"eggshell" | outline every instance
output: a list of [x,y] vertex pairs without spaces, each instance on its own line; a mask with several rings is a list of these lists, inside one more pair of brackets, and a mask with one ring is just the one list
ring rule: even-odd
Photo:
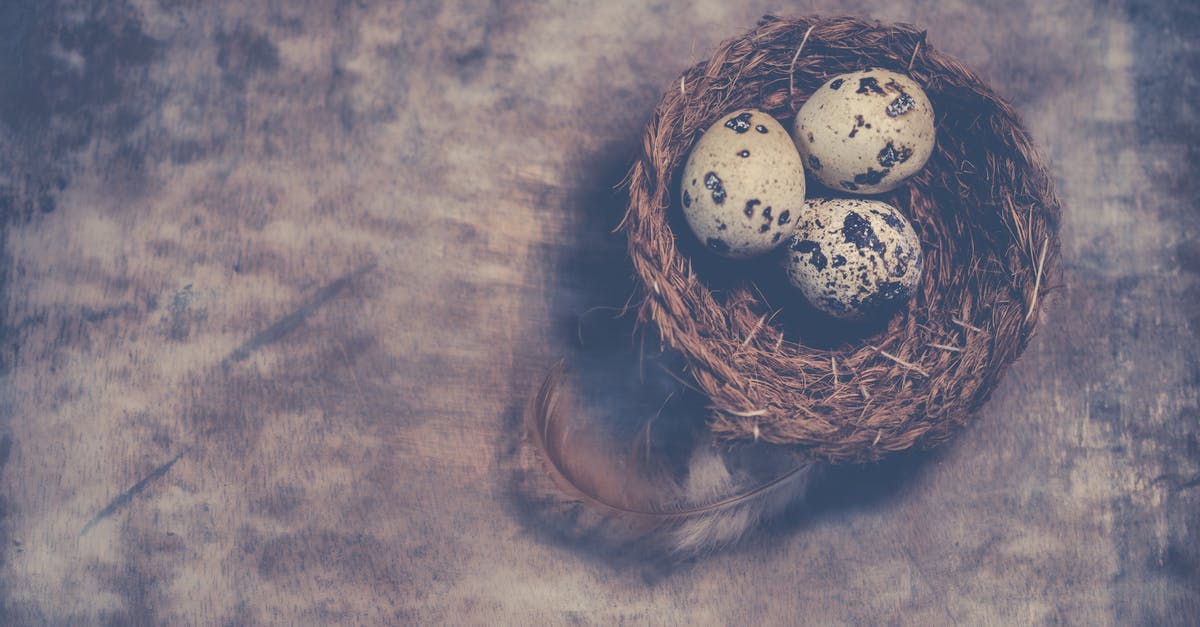
[[805,195],[805,176],[800,156],[790,136],[781,124],[767,114],[757,110],[739,110],[724,116],[705,131],[692,149],[683,171],[680,193],[684,216],[691,229],[709,250],[727,257],[740,258],[763,254],[784,243],[793,232]]
[[808,169],[823,184],[832,189],[859,194],[875,194],[892,190],[921,169],[932,154],[935,144],[934,110],[926,94],[916,82],[903,74],[879,69],[869,69],[837,76],[825,83],[801,106],[793,126],[793,137]]
[[922,271],[922,260],[919,238],[908,220],[895,208],[881,201],[865,199],[815,199],[807,202],[795,234],[789,243],[785,264],[790,282],[799,289],[813,306],[835,317],[846,319],[857,319],[892,310],[905,301],[919,284]]

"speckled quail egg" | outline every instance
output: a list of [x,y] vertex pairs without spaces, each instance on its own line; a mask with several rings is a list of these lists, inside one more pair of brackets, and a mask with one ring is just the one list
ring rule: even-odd
[[907,76],[886,70],[870,69],[837,76],[820,87],[799,110],[793,126],[794,140],[810,172],[829,188],[859,194],[875,194],[892,190],[921,169],[933,152],[935,141],[934,111],[928,97],[917,83]]
[[790,136],[781,124],[767,114],[756,110],[741,110],[725,115],[704,132],[691,151],[682,174],[681,199],[684,216],[693,232],[708,249],[726,257],[743,258],[765,253],[784,243],[794,230],[796,217],[803,204],[805,192],[805,177],[800,156]]
[[865,199],[815,199],[806,202],[793,237],[789,242],[785,264],[790,282],[801,290],[811,305],[833,316],[844,319],[859,319],[890,311],[905,301],[918,285],[923,270],[919,239],[909,221],[895,208],[881,201]]

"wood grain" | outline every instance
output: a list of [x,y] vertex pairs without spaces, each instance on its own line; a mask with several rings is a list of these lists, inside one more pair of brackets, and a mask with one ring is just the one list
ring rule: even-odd
[[[776,5],[708,2],[629,4],[325,1],[253,3],[176,0],[16,0],[0,6],[0,187],[3,233],[0,365],[0,624],[463,624],[598,623],[1193,624],[1200,613],[1200,352],[1200,219],[1197,213],[1197,8],[1182,2],[970,3],[813,2],[790,10],[853,13],[921,24],[934,44],[972,65],[1017,106],[1054,168],[1063,205],[1064,273],[1039,334],[970,430],[937,452],[833,473],[807,508],[732,551],[680,565],[621,558],[565,542],[515,498],[505,465],[518,413],[549,364],[566,354],[598,377],[631,378],[628,326],[592,309],[622,304],[631,286],[622,240],[608,233],[622,214],[618,183],[654,104],[680,71]],[[660,389],[644,397],[647,417],[662,403]],[[614,398],[598,412],[630,406]]]

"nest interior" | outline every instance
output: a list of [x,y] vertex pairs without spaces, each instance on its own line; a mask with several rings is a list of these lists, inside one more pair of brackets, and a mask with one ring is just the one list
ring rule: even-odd
[[[1059,208],[1048,173],[1014,110],[974,73],[927,43],[924,31],[907,24],[883,24],[855,18],[767,18],[746,34],[723,42],[709,59],[688,69],[664,95],[646,128],[642,153],[628,176],[630,202],[622,225],[640,287],[639,322],[653,324],[665,343],[683,354],[697,386],[711,399],[710,427],[716,440],[728,443],[752,440],[799,447],[807,456],[832,462],[870,461],[915,446],[927,447],[947,439],[985,401],[1008,365],[1020,355],[1034,329],[1058,258]],[[907,73],[923,86],[935,109],[938,145],[924,169],[897,190],[879,197],[908,215],[921,238],[925,268],[921,284],[903,310],[877,329],[862,329],[832,342],[825,335],[835,332],[813,312],[785,316],[767,288],[747,275],[728,281],[704,270],[714,264],[679,219],[677,177],[695,140],[723,114],[745,107],[763,109],[788,127],[808,95],[834,75],[871,67]],[[808,196],[835,195],[820,188],[810,176]]]

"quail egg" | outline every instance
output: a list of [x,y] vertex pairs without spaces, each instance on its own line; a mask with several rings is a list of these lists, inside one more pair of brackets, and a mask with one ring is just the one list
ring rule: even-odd
[[837,318],[859,319],[892,310],[905,301],[919,284],[922,271],[920,241],[909,221],[895,208],[881,201],[865,199],[816,199],[807,201],[795,233],[788,246],[785,265],[790,282],[799,289],[813,306]]
[[914,80],[902,74],[880,69],[869,69],[834,77],[819,88],[799,110],[792,131],[795,142],[810,172],[826,186],[832,189],[859,194],[875,194],[892,190],[921,169],[932,154],[935,143],[934,110],[926,94]]
[[763,254],[784,243],[793,232],[805,196],[805,176],[800,156],[790,136],[781,124],[767,114],[756,110],[740,110],[725,115],[704,132],[691,151],[683,171],[680,193],[684,216],[691,229],[709,250],[727,257],[742,258]]

